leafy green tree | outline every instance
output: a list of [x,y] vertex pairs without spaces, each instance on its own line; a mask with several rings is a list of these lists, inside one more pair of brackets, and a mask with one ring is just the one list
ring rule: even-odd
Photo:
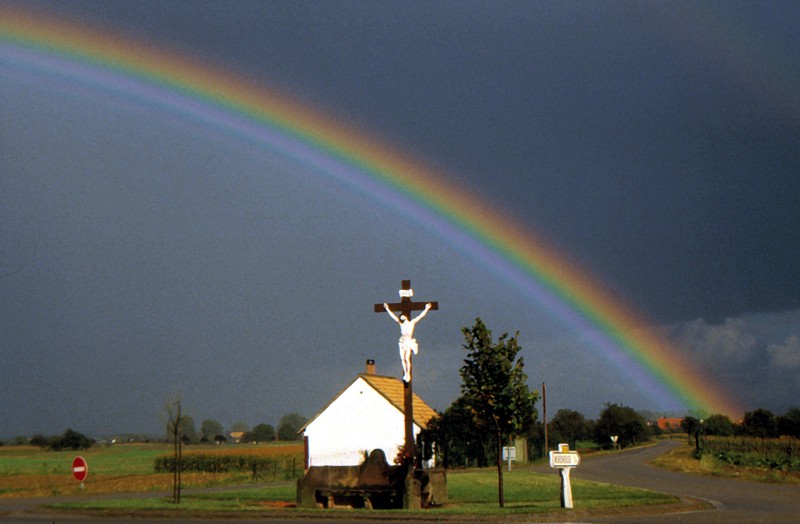
[[201,440],[210,442],[213,441],[216,436],[224,434],[224,429],[221,423],[214,419],[205,419],[201,424]]
[[700,420],[695,417],[691,416],[686,416],[681,422],[681,428],[687,433],[690,443],[693,436],[697,433],[700,428]]
[[487,455],[487,443],[493,452],[494,448],[494,438],[492,434],[480,431],[473,422],[473,414],[467,403],[466,399],[463,395],[458,397],[445,412],[435,417],[429,422],[423,438],[430,438],[435,444],[436,451],[439,456],[436,461],[445,468],[473,465],[484,467],[488,466]]
[[238,421],[232,425],[231,430],[233,432],[239,432],[246,433],[250,430],[249,425],[244,422],[240,421]]
[[307,419],[298,413],[290,413],[283,416],[280,421],[278,428],[278,439],[284,441],[299,440],[300,438],[298,432],[305,423]]
[[78,432],[68,428],[61,437],[53,437],[50,447],[54,450],[57,451],[69,449],[74,450],[87,449],[92,446],[93,441],[81,433]]
[[744,418],[742,425],[742,429],[745,434],[753,437],[770,438],[774,438],[778,436],[778,422],[775,416],[771,411],[764,409],[758,409],[752,412],[746,412]]
[[498,495],[500,508],[504,506],[502,447],[512,436],[526,433],[535,420],[537,395],[529,390],[522,357],[518,355],[521,349],[518,343],[518,331],[513,338],[504,333],[495,343],[492,338],[492,334],[480,318],[476,318],[474,326],[461,328],[466,341],[463,347],[468,353],[460,372],[462,379],[462,393],[473,416],[473,421],[477,428],[494,436],[498,477]]
[[720,414],[714,414],[704,420],[702,429],[704,434],[719,436],[732,436],[735,434],[736,428],[733,422],[727,416]]
[[609,437],[616,435],[618,439],[617,444],[622,448],[645,441],[649,438],[648,428],[645,419],[632,408],[615,404],[606,404],[605,409],[601,412],[594,429],[594,441],[603,448],[610,448],[613,444]]
[[182,436],[182,441],[187,444],[194,443],[198,441],[197,433],[195,424],[194,420],[191,416],[187,415],[182,415],[180,422],[180,432]]
[[257,425],[241,439],[246,442],[269,442],[275,440],[276,434],[274,427],[271,425],[262,423]]
[[42,434],[37,434],[30,438],[29,444],[42,448],[46,448],[50,446],[50,440]]
[[791,437],[800,438],[800,409],[796,408],[792,408],[785,414],[779,417],[778,418],[778,430],[780,435],[793,436]]
[[589,440],[593,438],[593,424],[580,413],[576,411],[568,409],[560,409],[555,415],[549,423],[549,428],[548,438],[553,444],[562,443],[568,443],[571,449],[577,449],[577,440]]

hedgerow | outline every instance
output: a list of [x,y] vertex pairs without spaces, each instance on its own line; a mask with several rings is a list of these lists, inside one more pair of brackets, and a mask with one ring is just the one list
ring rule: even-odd
[[[291,453],[262,455],[244,449],[242,453],[228,451],[224,453],[194,451],[182,455],[181,464],[181,471],[186,472],[226,473],[233,472],[242,472],[251,474],[254,479],[287,480],[295,479],[302,471],[303,466],[301,453]],[[174,472],[176,461],[174,455],[162,455],[157,457],[154,462],[154,468],[157,473]]]

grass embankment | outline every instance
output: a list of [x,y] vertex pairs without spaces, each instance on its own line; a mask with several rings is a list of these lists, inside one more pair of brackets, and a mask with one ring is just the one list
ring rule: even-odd
[[719,459],[711,453],[703,453],[699,460],[694,456],[695,448],[694,443],[689,444],[688,440],[681,446],[673,449],[653,461],[653,465],[666,469],[679,472],[723,478],[731,478],[758,482],[789,483],[800,484],[800,471],[788,471],[766,467],[751,467],[732,464]]

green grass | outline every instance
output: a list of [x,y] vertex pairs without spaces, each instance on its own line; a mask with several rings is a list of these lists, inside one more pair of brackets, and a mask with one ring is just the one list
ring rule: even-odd
[[80,455],[87,459],[90,474],[106,474],[123,475],[152,473],[155,457],[164,453],[166,448],[162,445],[134,444],[127,444],[107,447],[97,447],[79,451],[46,451],[30,447],[5,447],[0,449],[0,476],[17,475],[39,475],[60,474],[71,475],[73,458]]
[[[521,467],[513,471],[504,473],[504,491],[506,507],[512,511],[519,509],[532,512],[545,511],[560,508],[560,479],[557,473],[549,474],[532,473]],[[572,479],[572,490],[575,509],[616,508],[637,505],[666,504],[676,501],[674,497],[647,490],[623,487],[576,479]],[[448,491],[451,502],[463,508],[498,508],[497,474],[495,469],[473,470],[448,474]]]
[[[506,507],[501,510],[498,505],[496,469],[487,469],[449,472],[448,477],[449,505],[425,512],[429,516],[431,511],[443,514],[462,514],[493,515],[548,512],[560,510],[560,480],[557,474],[547,475],[518,469],[504,475]],[[169,500],[156,498],[90,501],[61,504],[52,507],[59,509],[72,509],[110,511],[152,511],[249,512],[275,508],[277,504],[266,504],[266,500],[276,503],[294,503],[296,495],[294,482],[282,482],[261,487],[216,493],[184,494],[180,505],[172,504]],[[573,479],[574,508],[583,510],[617,508],[639,505],[653,505],[674,503],[676,498],[651,491]],[[288,515],[297,510],[285,509]]]
[[[130,490],[153,476],[154,458],[169,451],[167,446],[150,444],[127,444],[107,447],[98,447],[79,452],[69,451],[55,452],[26,447],[0,447],[0,477],[32,476],[32,481],[46,475],[64,477],[71,487],[71,462],[79,454],[88,460],[92,487],[99,493],[99,487],[109,482],[112,477],[126,476],[120,490]],[[517,467],[514,471],[504,472],[506,509],[498,508],[497,474],[494,468],[448,471],[449,504],[425,513],[495,515],[537,513],[560,510],[560,480],[557,473],[545,474],[535,473],[525,467]],[[181,504],[175,505],[168,498],[146,497],[72,502],[53,506],[59,509],[102,511],[111,513],[140,512],[169,515],[175,512],[252,512],[278,508],[293,504],[296,498],[295,481],[284,481],[248,488],[217,492],[190,493],[184,490]],[[676,502],[673,497],[650,491],[572,479],[575,510],[603,510],[638,505],[666,504]],[[284,509],[289,516],[297,509]],[[108,492],[118,489],[109,485]]]

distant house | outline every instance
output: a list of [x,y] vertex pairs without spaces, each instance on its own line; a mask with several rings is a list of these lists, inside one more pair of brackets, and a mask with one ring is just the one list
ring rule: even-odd
[[235,444],[239,444],[244,436],[246,432],[236,431],[230,433],[230,436],[233,440]]
[[[368,360],[366,372],[359,375],[298,431],[303,434],[306,450],[306,468],[313,466],[357,465],[363,462],[366,454],[376,449],[382,449],[387,459],[391,463],[404,443],[404,383],[398,378],[376,375],[374,361]],[[415,436],[423,429],[427,429],[427,424],[437,413],[416,394],[413,397],[413,431]]]
[[681,425],[684,419],[682,418],[672,418],[660,417],[657,421],[658,428],[664,431],[668,431],[670,432],[679,431],[683,428]]

